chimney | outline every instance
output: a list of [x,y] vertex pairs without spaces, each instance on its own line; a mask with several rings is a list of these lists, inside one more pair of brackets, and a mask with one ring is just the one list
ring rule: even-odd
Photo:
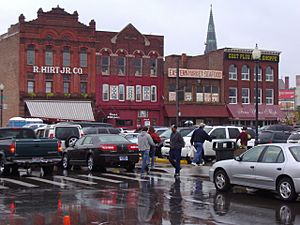
[[181,58],[182,64],[182,68],[187,68],[187,55],[184,53],[182,53]]
[[289,76],[285,76],[285,89],[288,90],[289,88]]

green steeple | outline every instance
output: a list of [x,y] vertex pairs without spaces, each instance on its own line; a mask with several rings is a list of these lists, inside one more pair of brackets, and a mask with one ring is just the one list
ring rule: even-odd
[[211,6],[210,13],[209,23],[208,26],[207,37],[205,45],[205,54],[215,50],[217,50],[217,45],[215,29],[213,18],[212,8],[212,4]]

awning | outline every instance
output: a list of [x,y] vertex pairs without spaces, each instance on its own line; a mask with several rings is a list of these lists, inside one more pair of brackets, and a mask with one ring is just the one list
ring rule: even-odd
[[[236,120],[255,120],[256,115],[255,105],[253,104],[228,104],[227,107],[231,115],[231,119]],[[271,105],[259,104],[258,107],[258,119],[261,120],[276,120],[278,121],[284,118],[284,114],[280,109],[278,105]]]
[[[205,117],[212,118],[221,117],[225,118],[229,117],[229,115],[227,109],[225,105],[208,105],[188,104],[180,104],[179,108],[180,116],[181,117]],[[165,110],[168,117],[176,117],[176,105],[174,104],[170,105],[165,105]]]
[[91,101],[71,101],[51,100],[24,100],[32,117],[42,118],[55,119],[67,120],[84,121],[95,121],[91,105]]

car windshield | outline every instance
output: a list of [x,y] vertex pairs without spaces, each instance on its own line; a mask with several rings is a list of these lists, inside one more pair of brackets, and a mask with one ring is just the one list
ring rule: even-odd
[[96,137],[98,138],[98,140],[102,143],[129,143],[129,141],[125,138],[123,136],[117,135],[100,135]]
[[159,136],[165,138],[170,138],[171,133],[171,129],[169,129],[165,131]]
[[159,135],[159,136],[167,130],[163,129],[159,129],[157,130],[156,131],[157,135]]
[[296,161],[300,162],[300,146],[292,146],[294,147],[290,147],[289,149],[291,153],[295,159]]
[[300,140],[300,133],[292,133],[288,139],[289,140]]
[[4,129],[0,130],[0,138],[4,138],[2,139],[9,138],[26,139],[26,138],[30,139],[34,139],[35,137],[35,135],[33,131],[28,129],[24,130],[20,129]]

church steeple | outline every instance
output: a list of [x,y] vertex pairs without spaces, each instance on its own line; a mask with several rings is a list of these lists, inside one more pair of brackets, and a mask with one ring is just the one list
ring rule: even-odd
[[215,50],[217,50],[217,45],[215,29],[213,18],[212,8],[212,4],[211,6],[210,13],[209,23],[208,26],[207,37],[205,45],[206,45],[205,50],[205,54]]

